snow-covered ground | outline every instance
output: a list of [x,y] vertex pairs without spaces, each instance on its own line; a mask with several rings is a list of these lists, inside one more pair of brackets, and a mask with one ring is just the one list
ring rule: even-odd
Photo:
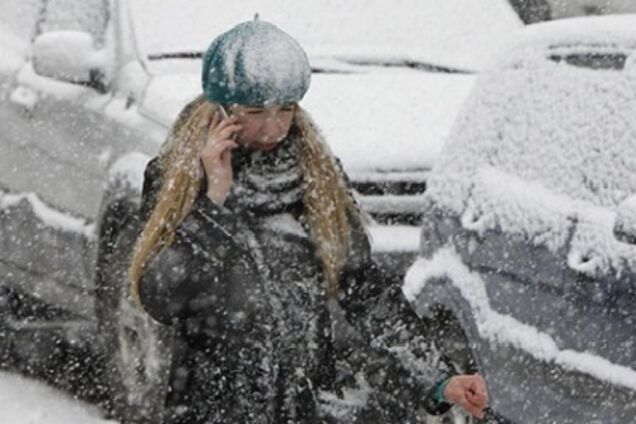
[[74,399],[68,395],[52,388],[43,383],[13,373],[2,371],[0,375],[0,423],[7,424],[107,424],[115,424],[115,421],[102,418],[100,411],[95,407]]

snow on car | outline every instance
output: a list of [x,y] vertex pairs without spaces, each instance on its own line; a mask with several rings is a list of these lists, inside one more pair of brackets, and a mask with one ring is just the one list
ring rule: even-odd
[[634,325],[636,321],[636,251],[632,223],[636,191],[636,15],[566,20],[528,26],[492,68],[480,75],[429,178],[419,260],[409,269],[404,289],[423,315],[449,310],[457,317],[458,340],[471,350],[461,361],[476,364],[486,374],[494,407],[513,422],[589,422],[622,423],[636,420],[636,358]]

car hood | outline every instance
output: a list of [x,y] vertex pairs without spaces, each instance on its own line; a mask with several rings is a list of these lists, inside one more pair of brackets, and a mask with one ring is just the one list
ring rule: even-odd
[[[324,133],[335,154],[342,160],[346,169],[351,172],[380,172],[421,170],[430,168],[438,154],[458,111],[472,87],[475,77],[469,74],[461,74],[426,72],[403,68],[368,68],[360,72],[348,73],[316,73],[312,75],[311,87],[301,104],[313,117]],[[142,103],[141,112],[167,127],[172,123],[183,106],[190,100],[201,93],[200,78],[196,73],[153,75],[146,89]]]

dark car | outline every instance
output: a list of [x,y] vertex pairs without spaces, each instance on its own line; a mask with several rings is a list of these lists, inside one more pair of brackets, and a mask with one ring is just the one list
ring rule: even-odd
[[493,406],[502,418],[517,423],[636,423],[636,207],[636,16],[608,16],[531,25],[491,69],[481,74],[428,180],[420,256],[408,271],[404,288],[421,315],[441,315],[449,325],[439,330],[442,339],[454,352],[456,362],[467,369],[482,371],[487,381]]

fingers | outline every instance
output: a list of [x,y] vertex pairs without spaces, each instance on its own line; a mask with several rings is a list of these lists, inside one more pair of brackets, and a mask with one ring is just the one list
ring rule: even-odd
[[447,398],[466,411],[475,417],[482,418],[485,414],[484,410],[488,404],[488,398],[485,381],[480,375],[461,375],[453,377],[447,386],[445,392]]
[[482,376],[477,374],[473,376],[471,380],[471,384],[468,391],[468,399],[472,402],[479,405],[487,405],[488,401],[488,395],[485,381]]
[[468,396],[469,391],[465,391],[463,396],[460,396],[456,404],[467,412],[474,416],[478,418],[483,418],[485,413],[484,411],[485,405],[481,405],[471,402]]
[[485,407],[488,403],[488,397],[486,393],[479,393],[481,392],[476,393],[472,391],[467,391],[467,395],[466,396],[468,400],[472,403],[476,405],[481,405]]
[[218,140],[231,139],[238,132],[244,128],[241,125],[237,124],[237,117],[231,117],[220,121],[220,114],[215,113],[211,123],[208,129],[206,144],[208,146],[218,144]]
[[467,391],[466,393],[466,397],[469,402],[477,406],[482,407],[482,408],[487,406],[488,399],[486,395],[481,393],[475,393],[471,391]]
[[464,397],[463,399],[459,400],[456,404],[464,410],[473,416],[477,417],[478,418],[483,418],[485,414],[484,408],[478,406],[473,404],[470,402]]
[[226,138],[218,141],[212,145],[209,149],[206,149],[202,152],[202,156],[211,160],[220,160],[221,156],[223,153],[232,149],[238,147],[238,144],[232,140]]
[[231,138],[233,134],[241,130],[243,126],[236,124],[232,125],[229,125],[222,128],[218,133],[218,138],[225,139]]
[[212,122],[209,129],[209,136],[216,132],[218,132],[230,125],[235,125],[238,121],[238,117],[233,115],[226,118],[222,119],[221,115],[218,111],[214,113]]

